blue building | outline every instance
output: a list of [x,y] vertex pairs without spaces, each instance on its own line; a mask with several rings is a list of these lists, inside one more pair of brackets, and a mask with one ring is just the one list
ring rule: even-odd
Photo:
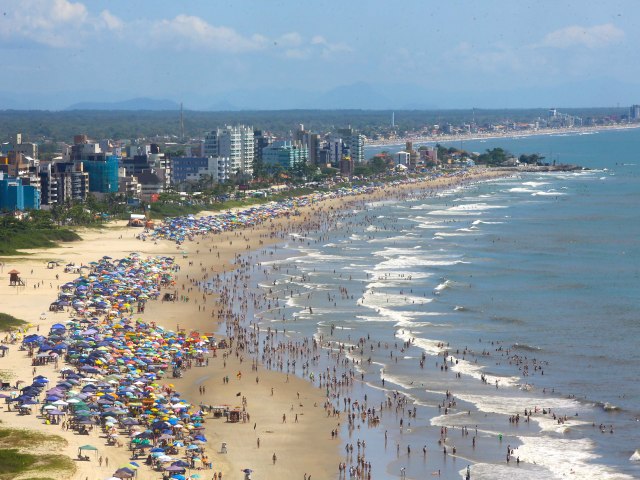
[[98,155],[90,155],[80,160],[83,163],[84,171],[89,174],[89,192],[112,193],[117,193],[119,185],[118,173],[119,163],[119,157],[115,155],[96,154]]
[[200,170],[207,170],[209,163],[208,157],[177,157],[172,159],[172,180],[175,186],[183,183],[194,176],[197,176]]
[[279,165],[287,169],[290,169],[305,164],[309,159],[307,147],[292,143],[291,141],[277,141],[272,144],[264,148],[262,152],[262,159],[265,166],[272,166]]
[[27,186],[22,185],[22,179],[18,178],[6,176],[0,172],[0,211],[10,211],[32,209],[40,209],[40,191],[34,186],[27,185]]

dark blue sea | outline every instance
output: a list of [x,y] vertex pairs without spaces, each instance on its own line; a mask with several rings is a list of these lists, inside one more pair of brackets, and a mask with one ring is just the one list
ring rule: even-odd
[[[258,314],[263,326],[286,327],[292,339],[299,335],[315,336],[329,353],[332,344],[357,345],[358,339],[366,339],[363,353],[358,346],[350,355],[361,379],[352,394],[375,405],[396,392],[406,396],[417,413],[399,429],[398,417],[385,411],[381,425],[342,431],[344,443],[367,439],[366,458],[372,463],[374,479],[397,478],[404,467],[408,478],[431,478],[440,470],[440,478],[462,479],[469,464],[473,479],[640,478],[640,129],[583,134],[457,142],[453,145],[477,152],[499,146],[513,153],[539,153],[552,160],[583,165],[591,170],[573,173],[525,173],[439,192],[363,205],[340,217],[337,228],[287,241],[288,253],[272,264],[268,286],[282,307]],[[444,455],[439,441],[441,428],[448,427],[447,447],[456,447],[456,455]],[[448,390],[456,404],[445,411],[441,404]],[[523,421],[525,410],[535,410],[529,422]],[[514,452],[507,464],[506,454],[509,445]],[[383,148],[393,152],[402,146]],[[518,413],[521,421],[509,421]]]

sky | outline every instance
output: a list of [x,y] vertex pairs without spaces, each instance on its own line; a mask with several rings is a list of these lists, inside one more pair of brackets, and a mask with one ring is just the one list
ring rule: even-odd
[[640,103],[640,1],[478,0],[297,0],[1,0],[0,5],[0,109],[15,105],[31,108],[61,108],[78,101],[112,101],[140,97],[184,101],[189,108],[206,109],[225,104],[246,108],[252,104],[260,108],[323,106],[345,103],[345,107],[433,108],[587,106],[610,106]]

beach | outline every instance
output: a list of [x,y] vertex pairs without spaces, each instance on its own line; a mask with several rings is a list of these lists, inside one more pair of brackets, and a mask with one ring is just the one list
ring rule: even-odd
[[525,130],[521,131],[458,134],[431,136],[416,136],[400,137],[383,141],[377,140],[371,140],[366,143],[366,147],[372,149],[377,147],[392,146],[402,146],[407,142],[412,142],[414,147],[424,144],[449,143],[467,141],[521,138],[536,136],[571,135],[590,134],[607,131],[624,130],[635,129],[640,127],[638,124],[624,124],[620,125],[613,125],[582,127],[550,128],[543,128],[532,130]]
[[[26,286],[12,287],[5,282],[0,285],[0,300],[2,311],[28,321],[32,326],[26,334],[46,334],[53,325],[70,319],[69,311],[49,312],[49,306],[57,297],[59,287],[78,277],[78,273],[64,273],[65,265],[85,266],[106,256],[116,259],[126,258],[131,252],[138,252],[141,257],[173,257],[178,266],[171,291],[176,291],[183,301],[147,301],[144,312],[137,315],[147,322],[153,321],[169,330],[212,332],[218,339],[219,321],[229,320],[230,309],[220,302],[219,292],[209,288],[205,294],[199,287],[217,275],[225,275],[237,268],[233,263],[242,255],[276,246],[291,233],[312,231],[321,219],[329,220],[336,209],[350,209],[357,203],[379,200],[420,188],[437,190],[454,184],[498,176],[498,172],[484,172],[451,179],[439,179],[423,184],[410,184],[387,187],[366,195],[335,198],[300,208],[299,215],[275,218],[261,224],[232,231],[198,237],[179,246],[166,240],[138,239],[139,230],[117,221],[100,230],[87,229],[80,232],[82,240],[50,249],[25,252],[25,257],[3,258],[2,274],[17,268]],[[161,380],[172,384],[191,405],[245,407],[248,417],[244,422],[232,423],[219,419],[209,419],[204,423],[207,440],[204,450],[213,464],[213,469],[199,472],[212,478],[214,472],[223,472],[225,478],[244,478],[241,469],[252,468],[257,478],[302,478],[306,475],[316,479],[337,477],[341,443],[331,433],[340,429],[340,418],[327,413],[326,389],[278,369],[265,369],[260,362],[255,362],[237,347],[210,357],[205,366],[186,369],[182,378]],[[125,446],[106,446],[103,434],[94,429],[87,438],[55,425],[48,425],[37,415],[16,415],[3,404],[2,418],[3,426],[38,430],[62,436],[69,444],[62,452],[75,460],[80,446],[90,443],[98,447],[98,453],[89,455],[89,461],[76,461],[77,471],[72,478],[109,478],[115,469],[130,462],[130,453]],[[21,380],[28,383],[38,374],[55,382],[63,365],[62,361],[57,369],[52,363],[34,368],[25,352],[18,349],[20,343],[8,344],[10,350],[0,361],[0,367],[12,385]],[[137,479],[160,478],[161,474],[143,466],[137,471]],[[226,327],[236,341],[248,325],[237,321],[235,327]],[[55,268],[47,268],[48,261],[59,261]],[[243,290],[237,298],[247,297],[250,292]],[[220,453],[222,443],[227,443],[226,453]]]

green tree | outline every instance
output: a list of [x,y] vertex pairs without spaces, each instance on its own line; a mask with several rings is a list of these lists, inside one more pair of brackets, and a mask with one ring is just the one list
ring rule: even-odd
[[498,147],[491,150],[487,149],[486,152],[478,156],[476,163],[480,164],[491,165],[496,166],[501,164],[506,161],[510,154],[502,148]]

